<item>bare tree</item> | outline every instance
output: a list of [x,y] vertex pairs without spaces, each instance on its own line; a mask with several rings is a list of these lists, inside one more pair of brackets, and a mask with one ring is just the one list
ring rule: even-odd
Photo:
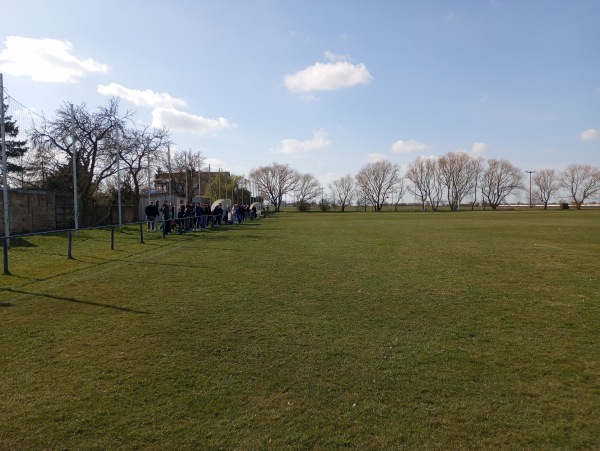
[[475,159],[465,152],[452,153],[452,152],[439,157],[438,162],[439,174],[441,181],[447,192],[447,200],[452,211],[459,210],[462,201],[473,189],[475,185],[477,165]]
[[383,160],[373,163],[368,163],[361,168],[356,176],[356,182],[365,198],[369,202],[375,207],[376,211],[380,211],[391,193],[392,193],[396,185],[400,180],[398,164],[393,164],[387,160]]
[[398,211],[398,207],[407,189],[404,177],[399,177],[399,182],[395,185],[394,190],[392,194],[394,209],[396,211]]
[[26,187],[33,189],[50,190],[47,183],[57,171],[60,166],[60,156],[57,151],[43,147],[38,147],[27,153],[25,165],[26,179]]
[[474,186],[472,190],[473,196],[473,201],[471,204],[471,210],[474,210],[475,205],[477,202],[477,194],[479,187],[480,182],[484,170],[485,158],[481,157],[474,157],[472,160],[472,169],[474,177]]
[[311,173],[307,173],[299,176],[297,185],[295,189],[297,206],[300,211],[304,211],[308,210],[309,204],[322,193],[319,181]]
[[431,164],[427,164],[432,160],[425,157],[420,157],[410,163],[405,176],[412,184],[407,186],[407,191],[419,199],[424,212],[426,209],[426,201],[430,198],[433,181],[435,174]]
[[[178,196],[182,196],[189,200],[195,193],[198,183],[198,172],[202,168],[204,159],[201,152],[195,152],[191,149],[186,150],[178,150],[174,151],[170,159],[171,163],[170,180],[172,192]],[[163,161],[163,164],[168,164],[168,162]],[[218,183],[216,177],[214,183]]]
[[342,212],[344,212],[346,207],[350,205],[356,193],[356,186],[354,178],[350,173],[328,184],[334,200],[333,204],[339,203]]
[[74,147],[72,137],[75,134],[78,173],[77,178],[78,191],[81,196],[81,203],[84,212],[88,210],[88,205],[92,196],[96,193],[102,181],[116,173],[116,155],[115,148],[111,143],[111,137],[118,130],[123,129],[126,121],[133,115],[128,111],[120,115],[119,108],[119,100],[113,97],[106,106],[99,107],[97,112],[93,113],[88,110],[86,104],[73,107],[73,120],[70,105],[65,103],[56,111],[56,118],[43,124],[40,128],[35,128],[32,132],[32,140],[36,148],[43,149],[48,152],[58,152],[62,154],[61,165],[69,164],[72,158]]
[[431,178],[429,194],[429,202],[431,207],[433,211],[437,211],[440,204],[443,198],[444,192],[444,188],[440,174],[439,164],[437,160],[430,159],[426,162],[427,170],[432,174]]
[[523,188],[523,172],[517,167],[513,165],[507,160],[500,160],[492,159],[488,161],[488,165],[482,176],[482,194],[488,201],[492,209],[496,209],[505,198],[516,190]]
[[545,209],[553,196],[560,190],[560,184],[555,170],[551,169],[544,169],[536,172],[532,179],[534,184],[536,185],[535,195],[543,204]]
[[254,169],[250,173],[250,178],[256,185],[264,198],[268,198],[278,212],[284,196],[296,188],[300,174],[286,164],[274,163],[269,166],[264,166]]
[[355,192],[356,206],[356,211],[360,211],[361,209],[366,212],[368,206],[369,200],[359,185],[358,184]]
[[[148,173],[151,169],[149,165],[150,161],[159,162],[162,158],[163,154],[169,144],[171,143],[169,133],[166,129],[151,129],[148,125],[141,129],[126,129],[121,133],[114,137],[114,147],[119,146],[120,150],[121,160],[129,177],[133,190],[133,199],[134,205],[138,205],[141,198],[141,187],[147,185]],[[148,185],[147,189],[152,188]]]
[[600,170],[590,165],[582,165],[574,164],[569,166],[560,173],[559,177],[561,186],[566,190],[578,209],[580,209],[584,201],[600,191]]

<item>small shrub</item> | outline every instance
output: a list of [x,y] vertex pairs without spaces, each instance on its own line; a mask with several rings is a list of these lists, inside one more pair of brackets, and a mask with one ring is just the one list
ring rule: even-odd
[[321,211],[324,212],[329,211],[331,208],[331,204],[327,199],[323,199],[318,205]]
[[307,202],[300,201],[302,202],[298,202],[296,206],[299,212],[306,212],[310,210],[310,204]]

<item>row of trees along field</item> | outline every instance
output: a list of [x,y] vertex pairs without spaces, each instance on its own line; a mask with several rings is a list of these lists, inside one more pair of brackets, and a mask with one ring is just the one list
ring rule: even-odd
[[[434,158],[420,157],[410,163],[402,175],[399,165],[386,160],[366,164],[354,175],[348,174],[329,183],[330,198],[326,201],[323,195],[323,188],[313,175],[301,173],[284,164],[276,163],[254,169],[249,176],[259,187],[264,196],[279,210],[285,195],[292,195],[298,208],[303,212],[321,196],[320,207],[324,210],[332,206],[343,210],[353,204],[373,207],[379,212],[385,204],[399,205],[407,192],[418,199],[423,210],[430,208],[435,211],[444,202],[453,210],[457,210],[467,202],[473,208],[477,202],[483,202],[495,210],[509,196],[527,189],[524,171],[506,160],[490,159],[475,157],[465,152],[451,153]],[[560,196],[567,197],[579,210],[585,201],[600,193],[600,170],[590,165],[572,164],[559,173],[552,169],[544,169],[531,174],[530,201],[543,204],[544,208]]]
[[[173,194],[188,197],[220,192],[246,197],[248,193],[242,177],[226,173],[201,186],[199,174],[205,164],[202,154],[191,150],[168,152],[173,143],[168,130],[137,125],[132,111],[120,111],[118,99],[114,98],[93,112],[84,104],[74,107],[66,103],[57,110],[54,117],[28,131],[25,138],[19,136],[19,127],[9,114],[5,115],[7,167],[11,187],[67,192],[73,192],[72,157],[76,148],[77,185],[83,208],[87,202],[114,203],[117,189],[116,174],[120,167],[122,202],[137,206],[151,178],[154,188],[170,184]],[[509,196],[527,189],[524,171],[506,160],[486,159],[463,152],[452,152],[435,158],[420,157],[410,163],[403,175],[398,164],[385,160],[366,164],[354,175],[348,174],[328,184],[329,196],[325,198],[324,189],[313,174],[303,174],[285,164],[275,163],[253,169],[249,177],[263,197],[279,210],[285,195],[293,194],[298,209],[306,210],[320,198],[320,208],[338,207],[343,211],[350,205],[373,206],[377,212],[386,204],[399,205],[407,193],[419,200],[423,209],[436,210],[444,202],[454,211],[462,205],[484,202],[494,210]],[[531,201],[543,204],[545,208],[553,201],[566,198],[578,208],[600,192],[600,170],[590,165],[574,164],[559,172],[552,169],[543,169],[531,174]]]

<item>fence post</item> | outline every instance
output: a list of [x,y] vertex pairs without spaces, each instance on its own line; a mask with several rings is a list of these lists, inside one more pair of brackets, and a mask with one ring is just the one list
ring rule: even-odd
[[143,244],[144,244],[143,226],[143,223],[140,223],[140,243]]
[[68,259],[73,259],[72,254],[72,230],[69,230],[68,233]]
[[114,250],[114,238],[115,226],[111,227],[111,250]]
[[4,274],[10,274],[9,270],[8,255],[8,238],[4,237],[3,239],[2,237],[3,245],[3,252],[4,270]]

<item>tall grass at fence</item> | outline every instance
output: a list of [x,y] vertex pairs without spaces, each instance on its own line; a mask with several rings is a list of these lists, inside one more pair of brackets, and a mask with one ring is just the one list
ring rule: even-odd
[[141,245],[135,229],[117,235],[113,252],[103,231],[84,233],[74,244],[74,260],[67,260],[62,237],[40,237],[11,248],[11,276],[0,276],[0,367],[2,371],[0,448],[132,448],[261,449],[517,448],[596,449],[600,446],[600,257],[599,211],[415,213],[283,214],[209,232],[149,238]]

